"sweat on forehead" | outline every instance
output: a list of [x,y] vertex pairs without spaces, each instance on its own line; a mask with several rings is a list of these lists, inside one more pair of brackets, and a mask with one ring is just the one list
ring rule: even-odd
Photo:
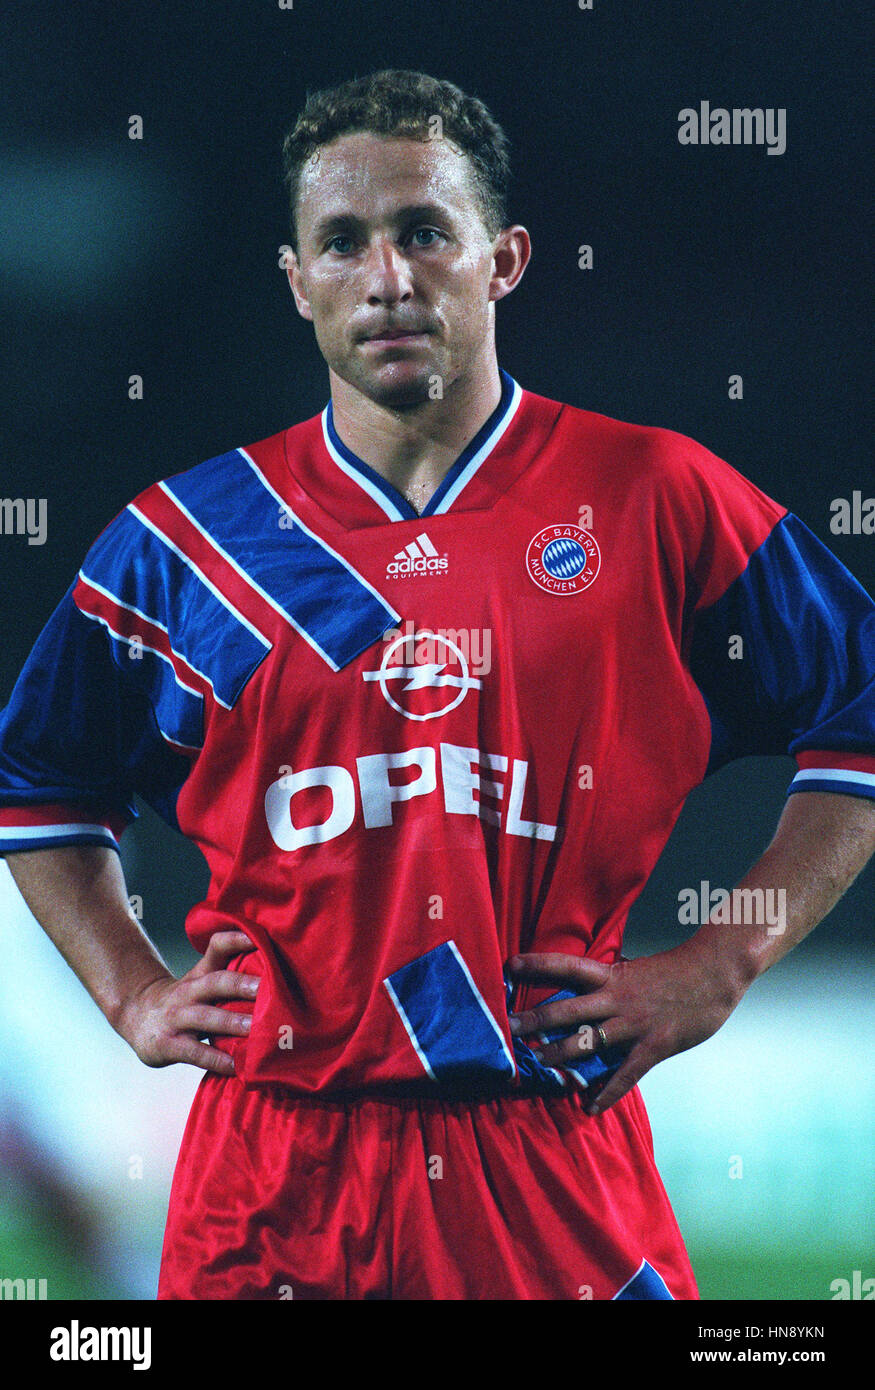
[[315,149],[302,169],[297,202],[298,223],[320,219],[328,210],[356,215],[377,209],[382,199],[388,206],[400,199],[409,204],[436,203],[462,214],[472,209],[483,221],[483,212],[472,164],[463,151],[449,141],[378,136],[365,131],[345,134]]

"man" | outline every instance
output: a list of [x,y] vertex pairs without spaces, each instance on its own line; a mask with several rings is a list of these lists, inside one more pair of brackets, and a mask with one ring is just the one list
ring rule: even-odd
[[[285,147],[293,226],[288,282],[328,364],[331,400],[322,415],[150,487],[99,537],[17,683],[0,729],[2,844],[23,895],[114,1026],[148,1065],[185,1061],[205,1069],[183,1142],[168,1213],[159,1298],[695,1299],[694,1275],[656,1169],[638,1080],[653,1064],[714,1034],[754,980],[825,916],[875,848],[875,606],[801,523],[693,440],[576,410],[522,390],[496,363],[494,304],[519,284],[531,252],[525,228],[506,223],[506,141],[483,104],[423,74],[387,71],[311,97]],[[712,769],[743,753],[791,751],[800,766],[773,842],[740,884],[750,902],[776,888],[787,895],[780,928],[750,913],[710,922],[672,950],[630,962],[620,956],[623,926],[691,789]],[[132,920],[115,846],[137,792],[200,845],[211,870],[210,892],[186,923],[203,961],[175,981]]]

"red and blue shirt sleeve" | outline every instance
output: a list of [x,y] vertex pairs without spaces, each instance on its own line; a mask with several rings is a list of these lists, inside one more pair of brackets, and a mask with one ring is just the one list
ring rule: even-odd
[[788,792],[834,792],[875,799],[875,602],[851,573],[800,519],[772,500],[723,462],[702,449],[689,473],[690,489],[681,523],[687,526],[687,552],[692,614],[688,626],[689,668],[706,704],[712,733],[709,774],[732,759],[753,754],[790,754],[798,766]]
[[125,670],[118,640],[93,616],[84,614],[75,601],[78,582],[70,587],[40,635],[0,716],[0,853],[78,845],[116,845],[123,830],[137,815],[133,797],[136,789],[168,819],[172,819],[173,796],[167,794],[174,757],[163,746],[147,694]]
[[116,845],[123,830],[136,816],[135,793],[177,830],[176,799],[202,746],[208,701],[231,707],[245,681],[266,655],[267,643],[235,619],[204,577],[132,503],[106,528],[90,550],[78,576],[42,631],[0,716],[0,853],[76,845]]

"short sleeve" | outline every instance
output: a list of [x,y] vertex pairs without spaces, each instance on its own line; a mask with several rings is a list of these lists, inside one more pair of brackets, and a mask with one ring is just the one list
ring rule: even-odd
[[689,646],[689,667],[708,709],[713,734],[708,773],[736,758],[752,754],[790,754],[798,767],[789,792],[830,791],[875,799],[875,603],[857,580],[801,520],[771,500],[719,459],[707,454],[697,470],[695,519],[691,519],[690,573],[693,598]]
[[128,508],[109,525],[91,548],[80,572],[40,634],[0,716],[0,853],[83,844],[116,845],[123,830],[136,816],[135,793],[177,830],[176,801],[203,741],[205,702],[214,693],[200,671],[192,643],[215,641],[209,631],[193,639],[180,622],[191,596],[173,567],[178,557]]

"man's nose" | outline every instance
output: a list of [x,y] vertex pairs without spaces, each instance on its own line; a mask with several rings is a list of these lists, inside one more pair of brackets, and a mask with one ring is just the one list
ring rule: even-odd
[[369,303],[397,303],[409,299],[413,294],[412,280],[407,259],[400,248],[389,237],[375,241],[370,247],[366,261],[367,295]]

